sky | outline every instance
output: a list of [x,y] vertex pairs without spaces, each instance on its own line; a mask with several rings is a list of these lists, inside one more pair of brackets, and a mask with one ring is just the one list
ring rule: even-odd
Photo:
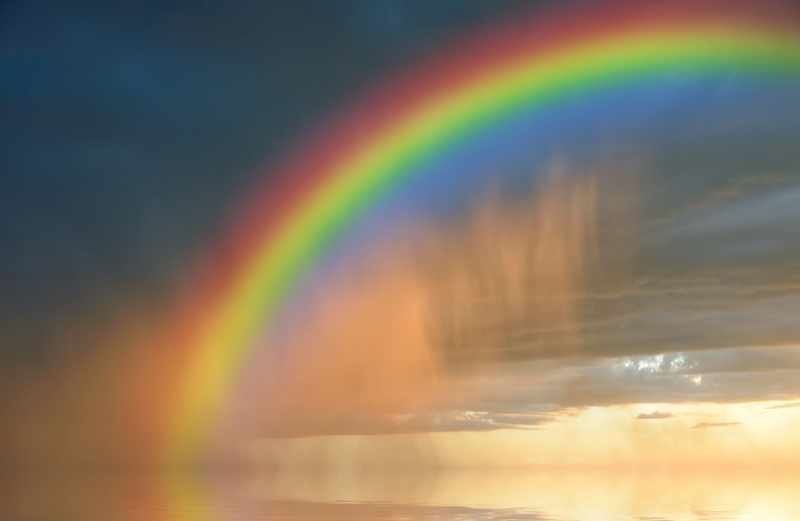
[[[218,437],[237,444],[222,451],[269,465],[361,465],[370,461],[402,463],[406,454],[437,464],[458,466],[524,463],[627,464],[799,462],[786,457],[798,453],[800,417],[800,258],[800,150],[800,102],[797,85],[759,85],[734,77],[708,85],[669,83],[634,101],[601,136],[574,130],[562,139],[559,125],[581,127],[582,107],[553,116],[552,139],[535,158],[524,152],[488,168],[537,168],[540,183],[530,196],[469,199],[452,215],[431,217],[405,240],[376,249],[362,275],[344,278],[302,318],[312,325],[279,350],[259,352],[244,373]],[[304,2],[140,2],[120,7],[99,3],[11,2],[0,5],[3,174],[0,178],[0,289],[0,404],[7,419],[20,426],[9,440],[11,457],[56,459],[74,451],[92,459],[116,456],[136,443],[135,435],[92,416],[91,411],[114,410],[116,396],[102,393],[115,379],[119,353],[134,349],[154,330],[196,261],[225,230],[245,193],[309,133],[391,72],[410,66],[458,34],[550,4],[542,2],[468,0]],[[471,456],[480,447],[489,447],[477,462]],[[568,298],[539,299],[539,292]],[[526,255],[539,259],[531,270]]]
[[44,364],[56,348],[54,336],[63,320],[74,322],[109,313],[124,300],[170,291],[186,265],[214,238],[256,176],[265,175],[259,166],[280,160],[305,133],[333,114],[351,93],[364,91],[389,71],[420,58],[451,35],[494,17],[520,9],[522,2],[436,2],[348,1],[335,3],[221,2],[141,2],[125,6],[109,6],[103,2],[11,2],[2,2],[2,32],[3,111],[2,250],[7,253],[2,278],[3,335],[14,340],[1,342],[4,364]]

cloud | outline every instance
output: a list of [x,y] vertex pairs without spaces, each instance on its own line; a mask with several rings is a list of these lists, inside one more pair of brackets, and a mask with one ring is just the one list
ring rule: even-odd
[[790,187],[764,194],[751,194],[733,203],[706,212],[702,215],[688,215],[684,223],[675,227],[671,235],[671,239],[692,238],[716,239],[732,234],[749,237],[753,233],[782,236],[784,229],[789,223],[796,222],[800,214],[800,188]]
[[731,427],[741,425],[741,422],[702,422],[693,426],[693,429],[701,429],[714,428]]
[[488,431],[502,429],[532,429],[553,420],[553,416],[541,414],[515,413],[508,413],[485,411],[450,410],[450,411],[433,412],[419,415],[401,415],[392,419],[395,426],[394,430],[390,427],[384,427],[387,432],[448,432],[471,431]]
[[774,410],[792,408],[799,408],[800,406],[800,402],[793,402],[791,403],[781,404],[768,407],[767,406],[767,410]]
[[672,418],[674,417],[673,414],[666,412],[655,411],[651,413],[644,413],[637,415],[636,420],[658,420]]
[[[272,500],[268,503],[269,511],[268,517],[278,519],[326,519],[330,518],[360,520],[392,518],[407,519],[506,519],[517,518],[513,509],[476,507],[411,505],[376,501],[370,502],[333,501],[329,503],[319,502],[316,498],[312,501],[300,501]],[[531,521],[552,519],[546,514],[527,508],[524,511],[524,518]]]
[[[556,417],[574,408],[640,403],[670,403],[703,402],[725,403],[791,399],[800,394],[800,370],[791,366],[800,349],[796,347],[722,349],[607,358],[603,357],[585,357],[556,360],[534,360],[501,366],[494,369],[484,368],[481,378],[483,390],[478,402],[472,402],[471,406],[490,411],[529,411]],[[753,364],[753,370],[748,370],[748,364]]]
[[[630,261],[637,248],[636,210],[636,174],[623,172],[614,194],[599,192],[604,171],[591,175],[553,170],[530,197],[487,196],[457,219],[432,223],[426,231],[411,230],[368,251],[361,261],[364,269],[351,269],[315,295],[303,313],[302,330],[289,332],[284,348],[258,353],[249,370],[250,385],[242,385],[243,395],[270,397],[262,403],[232,398],[242,410],[233,412],[233,417],[258,419],[249,429],[261,436],[290,437],[323,434],[478,431],[535,428],[579,408],[636,403],[725,402],[783,399],[800,394],[800,347],[782,346],[800,338],[800,325],[795,318],[800,307],[800,279],[788,268],[768,276],[754,267],[668,274],[656,272],[636,273]],[[637,419],[666,419],[668,414],[657,411]]]

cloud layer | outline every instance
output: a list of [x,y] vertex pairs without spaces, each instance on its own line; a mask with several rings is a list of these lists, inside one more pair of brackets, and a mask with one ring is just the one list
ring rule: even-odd
[[[405,241],[371,251],[363,260],[366,270],[355,269],[325,290],[285,347],[264,353],[252,366],[250,383],[242,385],[242,394],[266,397],[259,403],[233,399],[230,424],[261,436],[289,436],[536,429],[582,408],[640,403],[723,403],[789,399],[800,395],[800,328],[794,317],[800,308],[800,275],[767,248],[753,261],[753,251],[712,273],[702,264],[677,271],[663,261],[640,264],[667,240],[672,248],[684,248],[671,230],[684,229],[684,217],[653,220],[643,205],[640,163],[628,161],[582,171],[556,167],[537,186],[531,198],[491,196],[457,219],[435,224],[422,233],[404,235]],[[694,204],[708,214],[737,212],[747,194],[709,196],[710,203]],[[670,419],[669,409],[639,414],[638,419]],[[728,237],[703,236],[708,249],[728,241]],[[771,192],[755,198],[770,205]],[[259,418],[253,426],[236,419]],[[274,375],[265,386],[262,371]],[[773,182],[756,185],[769,192]]]

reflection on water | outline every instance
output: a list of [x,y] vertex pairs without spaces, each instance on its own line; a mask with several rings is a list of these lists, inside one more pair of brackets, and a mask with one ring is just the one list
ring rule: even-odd
[[374,520],[399,521],[456,520],[645,521],[720,520],[787,521],[800,519],[800,477],[787,473],[733,471],[645,473],[594,471],[453,471],[418,474],[339,474],[334,476],[318,473],[205,477],[189,476],[154,477],[109,475],[50,476],[40,473],[4,479],[0,516],[4,520],[71,521],[196,521],[249,521],[276,520],[293,521]]

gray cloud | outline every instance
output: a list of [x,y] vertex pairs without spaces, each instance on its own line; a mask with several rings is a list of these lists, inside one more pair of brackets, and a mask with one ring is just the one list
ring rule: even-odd
[[508,429],[530,429],[552,420],[552,416],[526,413],[508,413],[489,411],[456,411],[452,410],[393,418],[397,430],[403,432],[435,432],[470,431]]
[[503,429],[536,429],[541,425],[556,419],[557,414],[515,413],[440,408],[419,413],[401,413],[393,415],[361,415],[355,412],[351,415],[340,415],[328,418],[324,417],[298,419],[288,423],[279,418],[274,422],[261,423],[255,434],[276,438],[288,438],[329,434],[402,434],[436,432],[460,432],[491,431]]
[[767,410],[776,410],[794,408],[800,408],[800,402],[794,402],[792,403],[791,403],[776,405],[768,407]]
[[[780,191],[747,197],[715,209],[689,213],[673,223],[671,231],[663,237],[668,240],[695,239],[715,239],[733,234],[739,236],[739,240],[733,242],[742,242],[742,238],[748,238],[753,234],[769,237],[781,237],[785,234],[787,226],[798,221],[800,217],[800,188],[791,187]],[[772,253],[767,251],[761,251],[762,254]]]
[[775,348],[739,348],[609,358],[577,359],[509,364],[496,370],[492,377],[483,379],[485,395],[476,406],[488,411],[526,411],[552,418],[576,408],[634,403],[728,402],[793,399],[800,394],[800,368],[794,365],[800,348],[795,347]]
[[737,426],[742,424],[739,422],[702,422],[693,426],[694,429],[702,429],[715,428],[732,427]]
[[[800,369],[795,364],[800,347],[779,348],[739,348],[608,358],[603,357],[519,362],[504,364],[459,377],[464,388],[481,389],[468,397],[451,396],[446,403],[423,412],[368,417],[350,416],[308,418],[290,425],[278,418],[274,423],[262,424],[257,432],[272,437],[292,437],[314,434],[375,434],[429,432],[484,431],[504,429],[543,429],[549,423],[574,414],[587,407],[621,405],[635,403],[673,403],[702,402],[725,403],[766,400],[788,400],[800,395]],[[637,420],[654,421],[674,418],[673,414],[661,408],[635,416]],[[730,426],[713,424],[697,428]],[[795,407],[794,403],[775,408]]]
[[644,413],[637,415],[636,420],[655,420],[668,419],[674,417],[672,413],[656,411],[651,413]]

